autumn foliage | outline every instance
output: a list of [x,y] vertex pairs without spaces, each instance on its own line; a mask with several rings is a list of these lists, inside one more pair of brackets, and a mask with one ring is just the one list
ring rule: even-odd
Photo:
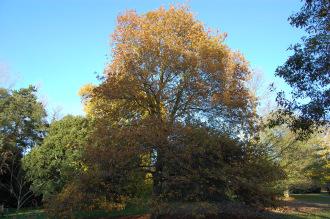
[[191,116],[190,120],[203,118],[207,120],[230,117],[234,123],[243,123],[241,119],[251,116],[253,105],[252,99],[245,84],[251,73],[248,64],[241,54],[232,51],[223,43],[225,34],[212,35],[210,31],[206,31],[203,25],[185,8],[176,8],[172,7],[168,10],[162,8],[140,16],[131,10],[118,17],[117,27],[113,35],[113,61],[106,67],[104,81],[93,93],[94,98],[104,98],[111,103],[112,110],[106,110],[115,123],[123,119],[140,121],[146,119],[151,119],[172,124],[185,120]]

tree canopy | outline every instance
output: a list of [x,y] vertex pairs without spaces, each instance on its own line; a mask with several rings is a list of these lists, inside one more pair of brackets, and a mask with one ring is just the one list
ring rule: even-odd
[[[283,92],[279,93],[277,100],[279,104],[283,107],[282,114],[289,115],[295,115],[289,124],[292,130],[301,131],[306,134],[310,133],[315,127],[328,123],[330,119],[330,86],[330,43],[329,39],[330,23],[330,18],[329,14],[330,4],[329,0],[305,0],[303,5],[299,12],[293,15],[289,18],[290,24],[298,28],[304,29],[308,35],[302,38],[302,42],[291,46],[290,49],[293,53],[283,65],[277,68],[276,75],[281,77],[292,87],[291,98],[286,98]],[[283,123],[282,119],[280,122]]]
[[239,125],[242,129],[247,126],[247,118],[253,117],[254,104],[253,99],[245,83],[250,77],[251,72],[248,63],[240,53],[231,51],[224,43],[225,34],[215,35],[205,29],[201,22],[197,21],[187,8],[177,8],[171,7],[168,11],[163,8],[140,15],[133,11],[129,11],[118,17],[117,27],[113,34],[113,59],[106,69],[103,83],[95,89],[94,96],[105,98],[112,104],[107,113],[112,115],[112,120],[118,120],[124,118],[132,122],[151,118],[158,121],[172,123],[197,120],[207,122],[219,128],[225,128],[231,124]]
[[47,122],[46,119],[46,112],[42,103],[37,100],[36,92],[36,88],[32,86],[12,91],[7,89],[0,88],[0,139],[1,147],[10,150],[12,150],[19,154],[26,150],[33,148],[36,145],[40,143],[44,136]]

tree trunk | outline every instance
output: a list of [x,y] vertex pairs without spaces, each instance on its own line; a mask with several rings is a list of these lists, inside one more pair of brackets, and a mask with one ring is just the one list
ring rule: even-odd
[[290,196],[289,188],[290,187],[286,186],[286,190],[284,192],[284,196],[285,198],[289,198]]
[[155,167],[155,171],[153,175],[153,195],[157,197],[158,196],[161,194],[162,190],[163,178],[162,173],[163,175],[163,164],[164,166],[162,154],[159,149],[158,151],[157,149],[157,159]]

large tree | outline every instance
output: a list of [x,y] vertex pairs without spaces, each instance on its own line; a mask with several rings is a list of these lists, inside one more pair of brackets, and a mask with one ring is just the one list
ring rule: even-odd
[[[259,203],[258,194],[270,187],[278,172],[264,159],[262,154],[250,147],[247,143],[255,133],[255,98],[246,85],[251,75],[249,64],[239,52],[233,52],[224,42],[225,34],[215,35],[201,24],[186,7],[172,7],[168,9],[162,8],[140,15],[133,11],[129,11],[119,16],[112,43],[113,47],[112,60],[106,68],[100,85],[95,87],[88,85],[81,90],[81,94],[84,98],[88,115],[94,119],[96,131],[91,137],[89,152],[86,159],[93,174],[97,172],[107,187],[105,200],[120,201],[135,195],[138,191],[133,184],[142,177],[151,178],[153,187],[153,200],[168,202],[218,201],[234,198],[253,203]],[[257,170],[264,173],[264,177],[251,177]],[[268,171],[274,175],[267,175]],[[270,198],[269,194],[264,197]]]
[[[314,126],[323,125],[329,122],[330,118],[330,62],[330,42],[329,38],[330,24],[330,0],[304,0],[304,4],[299,12],[293,15],[289,18],[290,24],[298,28],[304,29],[308,35],[302,38],[302,42],[291,46],[290,49],[293,53],[283,65],[277,68],[276,74],[281,77],[292,87],[291,98],[285,97],[284,92],[279,93],[277,100],[282,109],[282,115],[291,115],[292,119],[286,121],[294,131],[302,131],[302,134],[308,134],[313,130]],[[278,119],[277,122],[284,123],[284,120]]]
[[154,192],[159,195],[162,185],[162,170],[166,159],[164,154],[169,144],[170,130],[175,126],[197,122],[203,122],[209,126],[222,131],[229,130],[234,136],[242,132],[246,135],[251,128],[254,112],[254,104],[252,96],[246,86],[246,82],[250,76],[251,72],[247,62],[241,54],[231,51],[224,43],[224,35],[213,35],[185,8],[178,8],[170,7],[169,11],[163,8],[140,15],[132,11],[127,12],[119,17],[116,29],[113,35],[113,57],[112,61],[105,70],[105,78],[101,85],[94,89],[94,97],[106,99],[111,104],[111,109],[108,108],[101,112],[111,119],[117,130],[127,133],[128,140],[139,136],[132,136],[133,130],[146,138],[139,144],[156,154],[155,171],[153,175],[154,183]]

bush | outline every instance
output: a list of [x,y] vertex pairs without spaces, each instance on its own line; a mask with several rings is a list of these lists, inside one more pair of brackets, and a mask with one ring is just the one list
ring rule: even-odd
[[315,185],[312,185],[308,186],[297,186],[290,189],[290,192],[294,194],[298,194],[315,193],[321,193],[321,187]]
[[[134,157],[127,157],[114,148],[108,147],[88,147],[85,160],[88,168],[78,176],[67,183],[61,192],[47,200],[46,208],[49,215],[57,217],[74,217],[75,213],[80,211],[89,212],[97,210],[102,210],[108,212],[122,210],[130,203],[141,204],[145,200],[145,196],[150,194],[150,185],[145,180],[143,173],[132,168],[132,161],[134,164]],[[135,154],[128,151],[131,156]],[[121,157],[120,161],[117,157]]]
[[124,196],[119,196],[109,200],[109,196],[105,193],[100,192],[104,190],[104,184],[96,178],[89,176],[83,176],[70,183],[68,183],[60,193],[49,198],[46,202],[46,211],[50,216],[55,217],[61,218],[74,217],[76,213],[81,211],[88,212],[99,210],[111,211],[116,210],[121,210],[125,208],[125,202],[127,198]]
[[[175,136],[171,138],[171,144],[163,155],[165,159],[171,161],[164,165],[162,173],[161,192],[158,196],[154,196],[152,208],[156,215],[165,215],[168,213],[181,215],[185,214],[190,215],[217,215],[219,210],[216,206],[220,203],[227,202],[239,203],[256,207],[272,206],[276,205],[276,197],[282,195],[282,189],[278,185],[279,180],[283,178],[284,174],[278,166],[264,155],[256,146],[250,146],[221,133],[213,132],[201,127],[190,127],[175,133]],[[180,213],[175,207],[183,205]],[[170,203],[176,203],[172,209]],[[172,210],[177,210],[173,213]]]

